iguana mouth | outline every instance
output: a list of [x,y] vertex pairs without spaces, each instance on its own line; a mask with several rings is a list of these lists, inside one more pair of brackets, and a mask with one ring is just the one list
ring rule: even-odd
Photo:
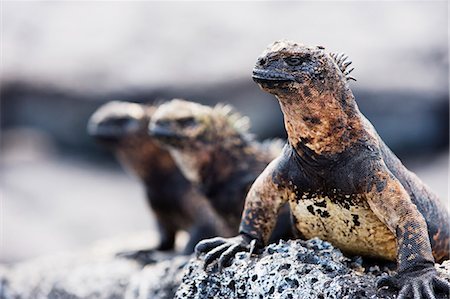
[[163,126],[156,124],[151,124],[149,128],[149,135],[157,139],[166,140],[178,140],[183,138],[184,137]]
[[119,128],[115,127],[106,127],[102,126],[94,125],[90,123],[87,128],[89,135],[95,138],[96,142],[104,146],[113,146],[118,144],[122,138],[124,134],[123,130]]
[[294,81],[295,79],[290,75],[285,74],[271,70],[267,70],[254,68],[253,71],[252,77],[255,82],[260,83],[281,83],[285,82]]

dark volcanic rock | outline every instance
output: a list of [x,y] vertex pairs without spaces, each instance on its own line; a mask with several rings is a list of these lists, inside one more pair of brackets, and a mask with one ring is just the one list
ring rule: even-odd
[[201,259],[193,260],[188,266],[183,281],[176,294],[176,298],[304,298],[394,298],[392,294],[387,291],[381,292],[377,295],[375,284],[377,279],[382,275],[386,275],[390,270],[386,267],[372,266],[364,264],[366,270],[364,270],[361,259],[352,260],[343,256],[341,252],[333,247],[329,243],[316,239],[305,241],[298,240],[269,245],[259,256],[249,257],[249,253],[238,253],[230,267],[225,268],[220,272],[215,264],[211,265],[207,272],[203,271],[203,263]]

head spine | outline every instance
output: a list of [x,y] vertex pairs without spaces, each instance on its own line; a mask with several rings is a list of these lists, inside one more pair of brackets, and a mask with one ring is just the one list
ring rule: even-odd
[[250,128],[250,119],[246,116],[242,116],[238,111],[237,113],[233,106],[227,104],[219,103],[213,107],[213,114],[219,115],[223,117],[227,122],[229,126],[235,130],[238,134],[246,136],[251,138],[252,134],[248,132]]
[[356,79],[349,74],[354,70],[354,67],[353,67],[349,69],[349,67],[352,63],[352,61],[348,60],[349,56],[344,53],[337,53],[331,52],[330,55],[338,66],[341,71],[344,75],[347,80],[352,80],[356,81]]

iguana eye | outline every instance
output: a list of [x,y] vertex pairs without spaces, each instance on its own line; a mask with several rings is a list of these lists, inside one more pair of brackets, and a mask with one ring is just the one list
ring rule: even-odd
[[297,66],[303,63],[304,61],[305,63],[305,59],[300,57],[287,57],[289,58],[285,58],[284,60],[288,65],[293,66]]
[[183,118],[177,119],[177,121],[176,121],[180,126],[184,127],[191,126],[196,124],[194,117],[185,117]]

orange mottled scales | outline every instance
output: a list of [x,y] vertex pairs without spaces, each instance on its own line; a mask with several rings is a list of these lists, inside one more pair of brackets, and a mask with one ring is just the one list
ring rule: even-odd
[[354,255],[359,255],[385,259],[395,261],[397,253],[395,236],[388,228],[375,214],[370,208],[363,194],[339,195],[335,195],[340,191],[335,189],[334,194],[328,195],[322,195],[315,193],[304,193],[299,200],[295,198],[290,198],[291,209],[295,219],[296,228],[300,231],[303,236],[308,239],[318,237],[331,243],[346,253]]
[[379,280],[379,286],[390,286],[399,291],[398,298],[435,298],[438,292],[450,293],[450,283],[437,274],[433,264],[449,258],[450,221],[448,210],[420,179],[407,169],[383,141],[371,124],[359,110],[349,84],[354,78],[350,76],[350,62],[345,54],[335,54],[327,51],[322,46],[307,46],[291,41],[276,41],[267,48],[257,60],[251,76],[261,89],[275,96],[283,113],[288,142],[281,155],[272,162],[254,182],[247,195],[240,228],[240,236],[228,239],[215,239],[202,241],[196,247],[197,252],[207,252],[205,259],[206,265],[218,256],[220,265],[227,264],[237,251],[250,250],[253,246],[262,247],[266,244],[280,206],[289,201],[299,235],[307,238],[319,237],[330,242],[346,253],[398,261],[397,275]]

